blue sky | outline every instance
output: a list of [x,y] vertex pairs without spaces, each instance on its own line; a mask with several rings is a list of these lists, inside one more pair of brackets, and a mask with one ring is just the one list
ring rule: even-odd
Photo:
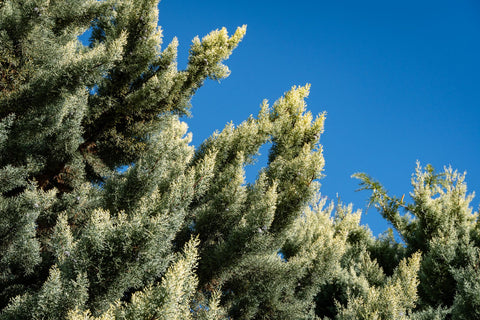
[[[229,121],[239,124],[251,114],[256,114],[263,99],[273,102],[294,85],[312,84],[308,107],[314,113],[327,112],[325,132],[321,139],[326,163],[321,193],[335,200],[337,193],[345,203],[353,203],[355,208],[365,208],[368,192],[356,192],[358,181],[349,177],[356,172],[365,172],[377,179],[394,195],[400,196],[411,191],[410,179],[418,159],[423,165],[430,163],[440,170],[446,165],[467,172],[468,189],[480,191],[480,80],[480,2],[475,0],[427,1],[325,1],[321,0],[295,1],[224,1],[162,0],[159,6],[161,25],[164,31],[164,42],[168,44],[175,35],[179,40],[179,67],[185,66],[188,48],[193,37],[224,26],[232,33],[238,25],[248,24],[247,35],[227,62],[232,72],[230,77],[220,82],[208,81],[193,98],[192,118],[186,119],[194,138],[193,143],[197,146],[215,130],[220,129]],[[373,209],[362,219],[376,235],[389,227]],[[256,174],[250,168],[247,177],[252,180]],[[476,211],[480,202],[476,198],[472,205]]]

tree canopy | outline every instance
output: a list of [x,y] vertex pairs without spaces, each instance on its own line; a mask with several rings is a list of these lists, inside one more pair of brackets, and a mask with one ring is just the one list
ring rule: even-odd
[[[360,224],[361,211],[341,203],[330,203],[319,193],[324,163],[320,141],[326,114],[313,115],[305,108],[310,86],[293,87],[274,103],[263,102],[258,113],[238,125],[228,124],[194,149],[184,116],[190,114],[190,99],[207,79],[218,80],[229,76],[229,68],[223,64],[245,35],[246,26],[239,27],[231,36],[224,27],[192,41],[185,70],[177,70],[177,39],[164,47],[158,21],[157,0],[3,0],[0,9],[0,319],[434,319],[480,319],[480,222],[470,206],[473,195],[467,193],[465,176],[448,167],[442,172],[418,164],[412,180],[411,203],[389,194],[381,184],[366,174],[358,173],[362,189],[371,191],[370,202],[394,228],[375,238],[367,227]],[[255,161],[261,146],[270,145],[267,165],[259,171],[255,182],[245,182],[245,166]],[[92,30],[88,47],[77,38],[87,30]]]

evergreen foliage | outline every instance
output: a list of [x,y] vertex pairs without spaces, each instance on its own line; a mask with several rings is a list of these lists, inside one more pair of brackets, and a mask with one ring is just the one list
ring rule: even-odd
[[[445,168],[444,172],[438,174],[430,164],[424,168],[417,164],[416,174],[412,177],[413,192],[410,193],[413,203],[408,204],[404,202],[404,196],[400,198],[389,196],[382,186],[365,174],[354,175],[361,179],[362,188],[373,191],[369,202],[376,206],[385,219],[389,221],[397,231],[405,243],[405,254],[409,256],[411,252],[418,251],[422,252],[422,259],[418,276],[420,281],[418,286],[419,298],[417,309],[438,318],[451,317],[455,319],[469,319],[478,318],[480,307],[479,300],[480,296],[478,270],[480,254],[478,231],[479,225],[478,212],[473,213],[470,204],[474,194],[467,194],[465,176],[449,168]],[[402,208],[407,214],[401,214]]]
[[[382,185],[365,174],[354,175],[361,179],[361,188],[372,191],[371,202],[402,238],[397,241],[392,230],[375,239],[367,227],[360,225],[361,212],[343,204],[328,203],[319,192],[324,162],[320,140],[326,114],[314,116],[305,108],[310,85],[293,88],[271,105],[264,101],[258,114],[237,126],[230,124],[194,149],[187,126],[180,117],[189,114],[191,97],[207,78],[217,80],[227,77],[230,71],[223,63],[245,35],[246,27],[239,27],[231,37],[224,28],[192,41],[186,70],[177,70],[177,39],[162,49],[162,34],[158,24],[157,0],[0,0],[0,319],[408,319],[480,319],[480,221],[469,205],[474,195],[468,195],[463,176],[449,168],[439,174],[432,167],[418,168],[413,179],[412,203],[388,194]],[[244,167],[254,162],[262,145],[271,144],[267,165],[259,171],[256,181],[246,183]],[[77,40],[88,28],[92,31],[88,47]]]

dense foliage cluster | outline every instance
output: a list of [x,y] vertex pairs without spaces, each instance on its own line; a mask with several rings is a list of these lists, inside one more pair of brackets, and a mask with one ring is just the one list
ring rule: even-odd
[[[360,221],[361,212],[339,203],[328,204],[319,191],[324,162],[319,142],[325,115],[315,117],[305,109],[309,86],[293,88],[271,106],[265,100],[258,114],[237,126],[230,124],[194,149],[181,116],[188,115],[190,98],[206,79],[223,79],[230,73],[223,62],[240,42],[247,28],[239,27],[231,37],[224,28],[193,40],[186,70],[176,69],[177,40],[162,48],[162,34],[158,24],[157,0],[2,0],[0,8],[0,319],[429,319],[480,319],[480,225],[477,214],[472,211],[463,176],[449,168],[440,173],[419,165],[412,181],[411,203],[388,194],[380,184],[364,174],[357,174],[363,189],[371,190],[371,202],[398,233],[401,241],[396,240],[391,229],[376,239]],[[261,146],[270,145],[268,165],[259,172],[255,182],[246,183],[244,167],[254,161]],[[92,30],[89,46],[84,46],[77,38],[88,29]]]

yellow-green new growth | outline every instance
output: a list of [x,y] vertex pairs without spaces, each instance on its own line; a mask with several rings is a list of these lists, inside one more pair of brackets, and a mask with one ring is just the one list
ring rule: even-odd
[[412,311],[416,305],[417,297],[418,273],[420,266],[420,261],[421,257],[420,253],[416,253],[411,258],[402,260],[400,264],[386,284],[380,287],[370,286],[363,294],[358,296],[352,295],[349,296],[347,307],[340,307],[339,313],[337,319],[345,319],[385,320],[389,319],[402,320],[410,319]]

